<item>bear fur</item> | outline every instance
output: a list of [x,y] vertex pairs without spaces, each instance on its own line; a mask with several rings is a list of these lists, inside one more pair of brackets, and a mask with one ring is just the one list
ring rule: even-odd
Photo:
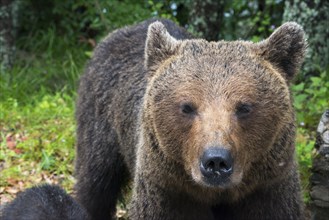
[[15,200],[8,204],[4,206],[0,214],[1,220],[84,220],[88,219],[88,215],[86,211],[63,190],[57,186],[46,185],[42,185],[33,187],[19,194]]
[[[117,200],[123,187],[129,179],[133,179],[132,198],[129,205],[129,219],[282,219],[303,219],[303,206],[300,193],[300,186],[296,163],[294,156],[295,122],[289,84],[296,74],[303,60],[306,46],[303,28],[291,21],[280,27],[267,39],[258,43],[243,41],[225,42],[227,41],[211,42],[195,38],[169,20],[150,20],[134,26],[123,28],[112,33],[99,44],[81,79],[77,104],[77,150],[76,167],[77,183],[75,187],[78,201],[87,209],[93,219],[111,219],[115,216]],[[200,159],[205,151],[210,148],[219,148],[229,152],[234,162],[232,173],[223,184],[209,184],[200,170]]]

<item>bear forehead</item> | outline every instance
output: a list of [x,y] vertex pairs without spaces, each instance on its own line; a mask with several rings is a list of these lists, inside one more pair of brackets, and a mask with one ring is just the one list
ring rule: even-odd
[[182,43],[182,45],[178,55],[172,60],[174,64],[174,69],[181,71],[185,74],[198,72],[204,76],[208,77],[207,73],[213,74],[214,73],[216,77],[227,76],[239,76],[241,80],[249,75],[253,75],[257,78],[263,76],[265,72],[273,72],[274,68],[267,68],[272,66],[254,51],[252,43],[243,41],[236,41],[228,42],[224,41],[214,42],[208,42],[204,40],[189,40]]
[[249,102],[250,99],[259,99],[266,94],[272,94],[274,99],[280,96],[274,95],[280,91],[288,92],[286,83],[283,79],[270,64],[265,61],[254,53],[248,42],[209,42],[202,40],[187,41],[180,55],[173,57],[165,70],[159,74],[156,81],[162,86],[156,86],[162,93],[170,87],[169,93],[174,93],[178,96],[195,97],[202,97],[206,99],[212,99],[220,97],[225,97],[232,100]]
[[[209,42],[202,40],[197,40],[193,41],[186,41],[179,54],[170,59],[170,65],[163,77],[167,76],[175,80],[182,81],[190,81],[194,78],[208,83],[208,81],[216,83],[219,80],[236,80],[243,81],[250,84],[256,83],[256,81],[272,80],[273,71],[275,71],[269,63],[256,54],[248,44],[248,42]],[[181,77],[172,77],[175,71]],[[274,76],[279,77],[276,73]]]
[[248,102],[249,99],[259,99],[263,96],[271,94],[274,99],[281,96],[277,93],[288,94],[287,83],[273,66],[254,51],[252,42],[239,41],[225,42],[227,41],[209,42],[201,39],[199,40],[189,40],[183,41],[177,54],[167,60],[158,73],[155,82],[158,92],[169,95],[174,93],[175,96],[200,97],[211,100],[218,97],[225,97],[231,100],[242,101]]
[[243,58],[252,55],[252,44],[251,42],[241,41],[227,41],[209,42],[205,40],[199,39],[195,40],[186,40],[186,41],[182,43],[182,53],[188,55],[192,56],[219,55],[223,58],[228,57]]

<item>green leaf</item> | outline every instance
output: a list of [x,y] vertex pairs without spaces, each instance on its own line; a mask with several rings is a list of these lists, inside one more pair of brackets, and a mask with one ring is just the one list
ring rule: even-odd
[[305,83],[302,83],[292,86],[292,90],[296,92],[299,92],[303,90],[305,85]]
[[93,51],[85,51],[85,55],[89,58],[91,58],[93,55]]
[[313,86],[319,86],[321,83],[321,78],[317,77],[312,77],[310,78],[313,83]]

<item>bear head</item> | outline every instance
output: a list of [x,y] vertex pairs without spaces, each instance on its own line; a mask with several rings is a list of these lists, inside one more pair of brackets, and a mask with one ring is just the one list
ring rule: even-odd
[[294,139],[294,114],[289,88],[289,84],[296,74],[303,60],[306,46],[303,29],[297,24],[293,22],[285,23],[280,27],[267,39],[258,43],[243,41],[231,41],[208,42],[202,39],[178,40],[171,36],[161,22],[154,22],[149,26],[145,49],[145,66],[148,76],[148,84],[144,104],[144,117],[147,117],[147,125],[154,135],[155,139],[164,155],[183,166],[186,173],[196,184],[205,187],[224,189],[239,185],[250,176],[260,175],[259,180],[267,179],[255,171],[256,167],[268,160],[264,166],[273,171],[273,176],[290,166],[293,160],[294,143],[288,139]]

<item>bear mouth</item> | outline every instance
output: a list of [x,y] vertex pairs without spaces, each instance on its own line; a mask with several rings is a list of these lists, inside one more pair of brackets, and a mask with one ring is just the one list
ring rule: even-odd
[[202,182],[204,182],[207,186],[214,187],[224,188],[228,188],[233,185],[231,180],[231,176],[233,172],[233,167],[226,167],[224,166],[220,168],[216,167],[211,164],[209,165],[205,168],[203,164],[201,162],[200,167],[200,169],[202,177]]

